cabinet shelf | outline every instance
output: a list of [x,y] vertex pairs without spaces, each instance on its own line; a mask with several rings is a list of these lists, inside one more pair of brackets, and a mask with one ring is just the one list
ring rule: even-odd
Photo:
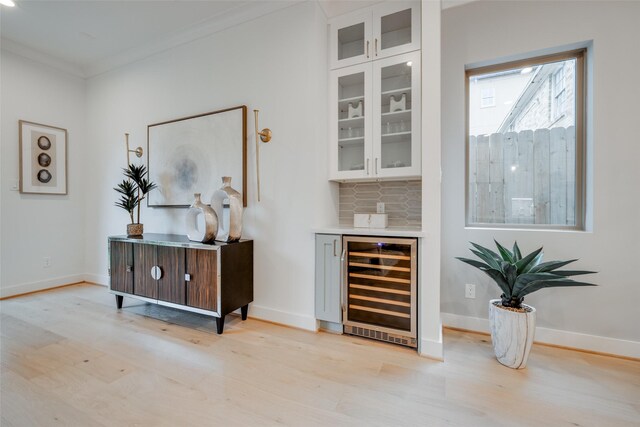
[[364,117],[357,117],[353,118],[338,119],[339,127],[341,128],[350,127],[363,128],[364,126]]
[[384,91],[381,93],[384,97],[384,95],[389,95],[393,94],[402,93],[404,92],[407,93],[407,96],[410,96],[411,91],[411,87],[402,87],[404,88],[400,88]]
[[401,120],[407,120],[407,121],[411,119],[411,109],[406,109],[406,110],[390,112],[381,114],[383,123],[388,122],[397,122]]
[[363,145],[364,143],[364,137],[356,137],[354,138],[349,138],[339,139],[338,141],[341,148],[345,146]]
[[347,98],[343,98],[338,100],[339,105],[345,105],[349,103],[350,102],[364,101],[364,95],[360,96],[359,96]]
[[382,143],[390,143],[405,142],[409,142],[412,132],[410,131],[406,131],[404,132],[399,132],[395,133],[383,134],[381,135]]

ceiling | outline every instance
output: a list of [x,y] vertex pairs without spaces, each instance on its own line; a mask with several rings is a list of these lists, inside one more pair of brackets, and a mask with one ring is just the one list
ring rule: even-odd
[[39,0],[15,0],[16,6],[12,8],[2,7],[0,13],[0,33],[3,48],[49,62],[53,65],[64,65],[67,70],[82,76],[91,76],[173,46],[195,39],[236,24],[290,5],[302,0],[258,1],[233,0],[193,1],[186,0],[164,1],[144,0],[140,1],[96,0],[75,1]]
[[[0,12],[0,33],[3,48],[57,66],[80,76],[89,77],[149,55],[260,16],[305,0],[176,0],[172,1],[152,0],[96,0],[74,1],[42,0],[15,0],[16,4],[14,8],[1,7]],[[327,17],[335,16],[376,3],[379,0],[318,0]]]

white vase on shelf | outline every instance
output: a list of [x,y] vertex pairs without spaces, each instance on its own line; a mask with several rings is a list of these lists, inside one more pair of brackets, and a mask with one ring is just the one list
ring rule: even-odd
[[394,95],[390,95],[390,112],[403,111],[407,110],[406,109],[406,95],[404,92],[398,100],[397,101]]
[[364,102],[360,101],[354,107],[352,103],[348,103],[348,119],[362,117],[363,115],[363,103]]

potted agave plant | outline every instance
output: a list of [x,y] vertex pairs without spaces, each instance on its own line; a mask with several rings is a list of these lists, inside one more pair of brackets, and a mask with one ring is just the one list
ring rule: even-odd
[[[148,172],[144,165],[137,166],[131,163],[127,168],[122,168],[126,178],[113,189],[120,194],[120,199],[114,204],[129,213],[131,223],[127,225],[127,235],[132,236],[139,236],[143,234],[143,224],[140,223],[140,206],[142,201],[150,191],[156,188],[156,184],[148,180],[147,176]],[[137,209],[137,214],[136,221],[134,221],[134,213]]]
[[578,286],[597,286],[594,284],[576,281],[568,277],[573,276],[596,273],[591,271],[567,270],[557,270],[577,260],[542,262],[543,252],[542,247],[523,257],[516,241],[511,251],[494,240],[499,253],[471,242],[471,251],[482,261],[466,258],[456,257],[461,261],[479,269],[491,277],[502,291],[501,298],[489,301],[489,318],[492,342],[496,357],[500,363],[511,368],[520,369],[524,368],[534,339],[536,309],[523,303],[525,296],[543,288]]

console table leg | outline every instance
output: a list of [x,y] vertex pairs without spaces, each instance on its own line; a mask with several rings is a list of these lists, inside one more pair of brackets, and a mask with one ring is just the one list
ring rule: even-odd
[[223,332],[225,316],[223,314],[221,317],[217,317],[216,320],[217,332],[218,334],[222,334]]
[[123,304],[123,296],[119,295],[115,295],[117,307],[119,309],[121,309]]
[[241,307],[241,317],[243,321],[247,319],[248,309],[248,304]]

